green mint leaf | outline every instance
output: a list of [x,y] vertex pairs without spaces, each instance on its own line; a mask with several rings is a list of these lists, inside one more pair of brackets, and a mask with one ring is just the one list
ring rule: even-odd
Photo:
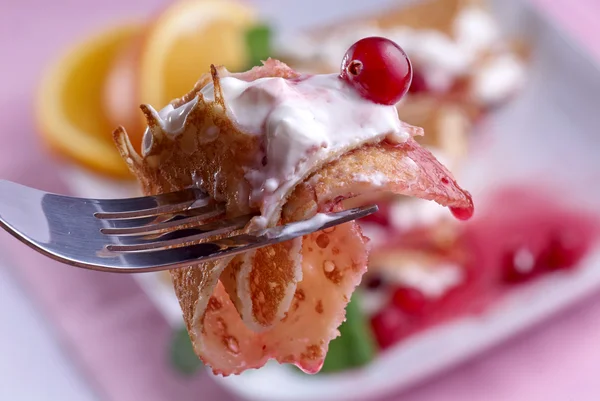
[[176,369],[181,373],[186,375],[190,375],[196,372],[202,365],[202,363],[195,353],[187,331],[185,327],[183,327],[173,333],[170,349],[171,362]]
[[342,328],[340,328],[340,332],[347,337],[347,340],[350,345],[349,354],[351,358],[351,363],[353,368],[364,366],[373,360],[377,353],[377,347],[374,335],[369,321],[360,308],[361,299],[360,298],[360,293],[356,291],[351,301],[346,309],[347,319]]
[[358,291],[354,293],[350,302],[346,308],[346,320],[339,328],[341,335],[329,343],[329,350],[321,372],[326,373],[337,372],[363,366],[373,360],[376,355],[377,351],[376,343],[368,320],[362,312],[360,308],[360,297]]
[[[348,338],[342,334],[330,342],[328,352],[321,370],[320,373],[331,373],[345,370],[351,367],[352,363],[349,351],[350,345],[347,340]],[[341,333],[341,326],[340,331]]]
[[249,65],[248,69],[253,68],[251,67],[262,65],[262,61],[268,59],[271,55],[271,44],[272,30],[266,25],[256,25],[247,30],[245,37],[247,50],[249,57]]

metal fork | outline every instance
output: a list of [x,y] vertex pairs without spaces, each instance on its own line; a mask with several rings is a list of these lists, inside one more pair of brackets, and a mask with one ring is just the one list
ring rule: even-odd
[[369,215],[377,211],[377,206],[362,207],[328,214],[308,224],[303,221],[201,243],[197,242],[243,228],[254,215],[225,218],[223,205],[216,203],[205,193],[198,189],[189,189],[161,195],[123,199],[89,199],[64,196],[49,193],[0,179],[0,226],[22,242],[39,252],[53,259],[74,266],[95,270],[126,273],[158,271],[176,268],[233,255],[288,240]]

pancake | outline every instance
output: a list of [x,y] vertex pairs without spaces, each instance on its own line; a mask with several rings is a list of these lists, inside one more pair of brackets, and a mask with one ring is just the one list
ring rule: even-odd
[[[159,112],[146,105],[141,106],[148,123],[142,155],[136,152],[122,126],[115,131],[114,138],[122,156],[138,179],[145,194],[159,194],[193,186],[201,187],[216,201],[225,204],[227,218],[250,213],[257,214],[245,228],[232,234],[308,219],[319,213],[341,210],[344,200],[374,193],[388,192],[425,199],[471,214],[474,207],[469,193],[459,186],[450,172],[412,138],[423,134],[421,129],[400,121],[394,106],[377,105],[361,97],[337,75],[304,76],[277,60],[269,59],[261,66],[244,73],[231,73],[222,67],[211,67],[211,73],[201,77],[192,91]],[[338,326],[344,321],[345,307],[367,268],[368,241],[355,221],[289,241],[214,262],[202,263],[171,271],[172,280],[195,351],[215,374],[228,375],[263,366],[270,359],[294,364],[305,372],[315,373],[320,370],[330,341],[339,335]]]

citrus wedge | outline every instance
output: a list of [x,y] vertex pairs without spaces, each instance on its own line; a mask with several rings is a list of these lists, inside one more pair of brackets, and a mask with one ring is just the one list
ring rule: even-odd
[[209,71],[211,64],[223,65],[231,71],[241,71],[247,69],[249,60],[245,39],[246,31],[256,23],[255,13],[249,6],[230,0],[183,0],[171,6],[158,16],[148,30],[140,56],[140,99],[142,103],[150,104],[156,107],[162,107],[172,100],[186,94],[202,74]]
[[182,0],[169,6],[150,21],[146,27],[121,50],[114,60],[104,91],[104,105],[109,119],[115,127],[122,124],[130,134],[132,143],[139,151],[145,127],[145,121],[139,109],[139,104],[150,104],[159,110],[174,99],[183,96],[195,84],[199,76],[209,71],[211,64],[223,65],[233,72],[247,69],[250,57],[246,42],[246,34],[249,28],[257,24],[253,9],[234,0]]
[[56,151],[93,170],[117,178],[131,178],[129,171],[112,142],[111,133],[115,128],[106,117],[102,100],[103,87],[114,57],[131,39],[141,28],[134,24],[127,24],[103,32],[75,46],[49,68],[43,79],[37,95],[36,104],[36,118],[42,138]]

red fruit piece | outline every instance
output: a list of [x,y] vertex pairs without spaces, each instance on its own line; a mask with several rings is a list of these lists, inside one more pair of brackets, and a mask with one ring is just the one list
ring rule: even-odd
[[392,296],[392,304],[405,313],[412,315],[420,315],[428,305],[429,301],[423,293],[417,289],[409,287],[397,287]]
[[349,48],[342,61],[340,77],[346,80],[365,98],[379,104],[392,105],[397,104],[407,92],[411,84],[412,78],[412,64],[403,49],[391,40],[380,37],[369,37],[360,40]]
[[380,347],[384,349],[394,345],[397,341],[401,339],[410,326],[410,323],[406,314],[391,305],[388,305],[371,318],[371,322],[372,328],[376,339]]

